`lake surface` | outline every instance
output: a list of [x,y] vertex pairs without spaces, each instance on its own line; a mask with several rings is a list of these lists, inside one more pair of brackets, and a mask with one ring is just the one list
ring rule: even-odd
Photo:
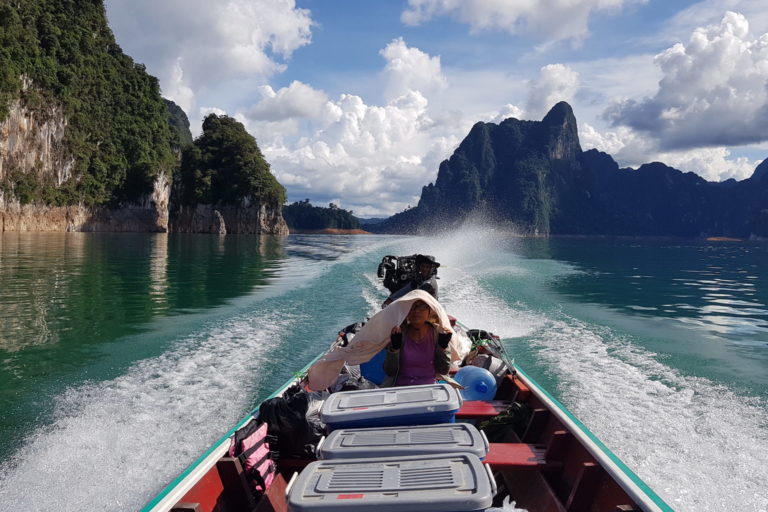
[[243,416],[332,342],[339,328],[375,312],[386,294],[375,276],[376,265],[385,254],[429,253],[440,261],[440,296],[448,311],[470,326],[499,333],[518,364],[555,395],[677,511],[768,510],[768,253],[767,244],[553,239],[523,239],[476,225],[443,238],[299,235],[287,237],[123,234],[0,234],[0,510],[137,510]]

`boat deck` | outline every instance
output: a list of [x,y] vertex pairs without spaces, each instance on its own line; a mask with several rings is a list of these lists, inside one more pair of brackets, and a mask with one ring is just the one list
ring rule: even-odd
[[[497,430],[484,463],[490,465],[498,485],[497,501],[509,495],[517,507],[533,512],[637,512],[648,510],[672,510],[647,489],[634,489],[640,481],[625,468],[618,468],[630,478],[618,479],[610,458],[599,461],[581,435],[577,436],[568,418],[564,422],[562,412],[554,409],[547,396],[532,390],[528,380],[516,373],[507,375],[499,387],[495,400],[490,402],[464,402],[456,415],[456,420],[472,423],[481,428]],[[278,472],[271,486],[258,501],[252,497],[239,460],[221,456],[214,466],[170,509],[176,512],[223,512],[230,511],[287,512],[286,487],[292,476],[312,461],[308,459],[282,459],[277,462]],[[500,421],[514,402],[527,409],[524,423],[511,424]],[[600,454],[608,451],[599,445]],[[632,499],[633,494],[645,499]]]

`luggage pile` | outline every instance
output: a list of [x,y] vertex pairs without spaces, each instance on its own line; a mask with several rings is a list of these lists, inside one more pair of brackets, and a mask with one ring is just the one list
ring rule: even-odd
[[462,402],[459,392],[447,384],[428,385],[353,391],[334,393],[323,404],[321,416],[330,434],[319,443],[316,453],[318,459],[292,478],[287,490],[289,511],[294,512],[326,512],[347,510],[378,512],[409,510],[451,512],[473,512],[486,510],[490,506],[497,487],[489,468],[481,463],[488,450],[488,443],[483,434],[470,424],[454,423],[454,416]]

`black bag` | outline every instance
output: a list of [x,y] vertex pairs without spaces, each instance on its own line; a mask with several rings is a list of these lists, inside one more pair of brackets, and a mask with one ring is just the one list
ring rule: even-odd
[[297,384],[290,388],[280,397],[274,397],[263,402],[259,408],[259,419],[268,424],[268,432],[270,436],[276,439],[276,443],[271,444],[271,448],[282,458],[314,458],[314,451],[318,441],[324,435],[325,427],[319,419],[318,408],[318,402],[326,397],[328,393],[309,393],[301,389]]
[[351,391],[373,389],[379,388],[376,384],[368,380],[362,376],[356,376],[348,373],[344,373],[339,375],[332,385],[328,388],[331,393],[342,391]]

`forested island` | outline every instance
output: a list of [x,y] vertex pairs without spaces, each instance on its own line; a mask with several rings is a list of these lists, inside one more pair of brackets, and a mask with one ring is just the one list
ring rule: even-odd
[[339,207],[333,203],[329,203],[328,207],[313,206],[308,198],[283,207],[282,213],[291,233],[317,233],[340,234],[362,234],[367,232],[361,229],[360,221],[354,216],[352,212]]
[[161,97],[158,80],[122,52],[108,26],[103,1],[29,0],[0,4],[0,212],[0,231],[185,231],[288,234],[281,212],[286,190],[274,178],[255,141],[239,123],[225,116],[206,118],[201,137],[193,143],[187,118],[179,107]]

